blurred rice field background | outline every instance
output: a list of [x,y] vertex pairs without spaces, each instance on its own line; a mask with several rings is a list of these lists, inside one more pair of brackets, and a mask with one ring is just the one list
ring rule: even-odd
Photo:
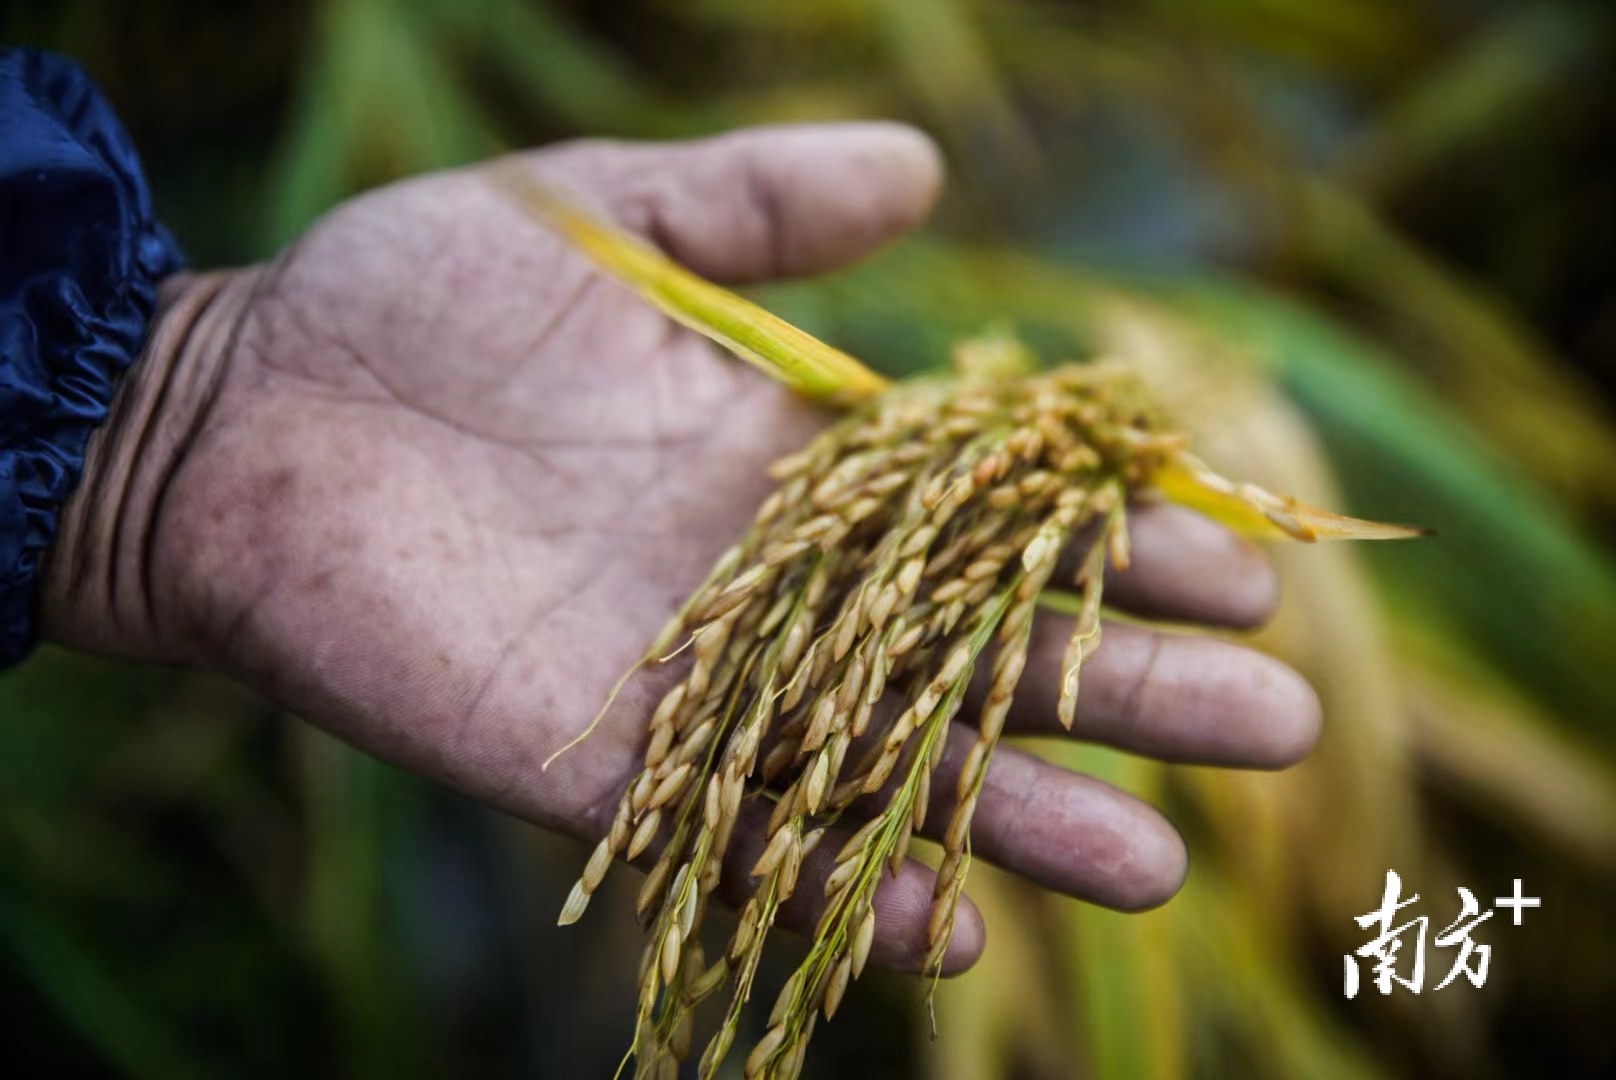
[[[151,171],[161,212],[198,264],[262,258],[342,196],[392,178],[571,136],[684,137],[760,122],[882,116],[918,122],[945,146],[953,183],[931,230],[846,274],[759,292],[772,308],[893,373],[940,365],[954,338],[1005,322],[1054,356],[1124,355],[1150,373],[1220,466],[1311,502],[1439,530],[1420,544],[1280,550],[1286,605],[1258,641],[1308,674],[1326,701],[1328,730],[1313,760],[1278,776],[1170,767],[1095,748],[1050,743],[1045,752],[1163,804],[1189,836],[1193,867],[1183,895],[1149,915],[1117,916],[979,870],[972,881],[990,926],[986,959],[939,995],[941,1039],[929,1042],[916,983],[889,974],[865,979],[815,1041],[806,1073],[947,1078],[1616,1076],[1616,382],[1616,12],[1607,5],[1479,0],[1006,0],[659,0],[606,4],[551,0],[25,1],[0,8],[0,40],[53,47],[81,59],[121,108]],[[129,669],[49,651],[0,680],[0,1018],[9,1059],[27,1075],[179,1077],[607,1076],[627,1042],[638,941],[623,935],[634,883],[616,878],[580,927],[557,931],[553,917],[587,853],[364,758],[226,683],[185,673]],[[1352,918],[1377,906],[1386,869],[1396,868],[1439,930],[1458,909],[1457,885],[1491,899],[1519,877],[1544,908],[1477,931],[1494,949],[1487,985],[1430,991],[1448,963],[1434,955],[1425,994],[1342,998],[1342,956],[1368,940]]]

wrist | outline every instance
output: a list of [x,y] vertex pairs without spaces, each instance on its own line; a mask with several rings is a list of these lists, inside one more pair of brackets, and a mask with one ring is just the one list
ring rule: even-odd
[[184,614],[175,609],[160,548],[164,499],[206,423],[225,372],[231,343],[250,295],[253,272],[176,273],[160,283],[156,311],[139,358],[123,378],[106,420],[89,441],[81,480],[63,507],[55,539],[46,555],[41,581],[40,625],[45,639],[86,651],[146,661],[183,662],[194,660]]

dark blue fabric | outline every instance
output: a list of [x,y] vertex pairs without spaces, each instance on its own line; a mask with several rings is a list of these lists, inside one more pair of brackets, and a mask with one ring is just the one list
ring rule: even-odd
[[80,476],[87,438],[105,416],[120,376],[137,354],[153,311],[156,281],[183,263],[178,247],[153,217],[150,197],[132,144],[106,101],[79,67],[63,58],[30,50],[0,50],[0,668],[14,663],[29,652],[35,638],[37,580],[41,557],[54,536],[59,510]]

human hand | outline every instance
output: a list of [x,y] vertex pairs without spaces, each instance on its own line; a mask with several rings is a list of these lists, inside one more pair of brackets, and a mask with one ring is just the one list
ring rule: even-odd
[[[96,441],[46,568],[46,633],[76,648],[225,671],[365,750],[550,828],[593,840],[606,833],[619,793],[639,768],[645,719],[665,682],[653,671],[633,681],[595,733],[546,771],[540,764],[585,727],[608,691],[768,493],[765,463],[798,447],[828,418],[643,304],[503,197],[485,166],[416,178],[343,204],[267,265],[168,281],[148,345]],[[935,150],[917,133],[888,124],[754,130],[676,146],[577,143],[515,158],[707,276],[729,283],[808,274],[841,266],[915,225],[929,209],[941,177]],[[1076,734],[1171,760],[1276,767],[1309,749],[1320,724],[1316,696],[1289,668],[1231,643],[1115,624],[1085,671]],[[1186,856],[1179,834],[1150,806],[1009,746],[996,753],[976,814],[972,850],[1042,885],[1116,907],[1140,908],[1164,901],[1181,883]],[[1238,627],[1262,620],[1275,597],[1273,573],[1257,551],[1188,511],[1145,506],[1132,515],[1134,568],[1108,585],[1107,600],[1143,614]],[[878,895],[876,960],[915,968],[924,954],[932,875],[913,861]],[[1044,614],[1008,730],[1056,735],[1057,674],[1067,620]],[[983,946],[979,914],[962,904],[946,968],[965,967]],[[811,927],[825,865],[811,863],[784,922]],[[743,833],[731,853],[733,890],[761,844]],[[962,731],[942,769],[956,767],[972,737]],[[951,808],[939,797],[929,825],[942,828]]]

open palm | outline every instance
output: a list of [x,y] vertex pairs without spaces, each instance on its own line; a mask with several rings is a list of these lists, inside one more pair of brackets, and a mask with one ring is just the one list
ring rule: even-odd
[[[170,310],[187,310],[183,331],[160,325],[151,347],[170,352],[133,386],[97,448],[85,501],[146,507],[135,543],[111,536],[109,553],[79,552],[72,565],[139,568],[106,590],[126,611],[98,625],[141,625],[139,644],[83,629],[87,588],[75,577],[53,628],[67,640],[225,670],[366,750],[546,826],[593,839],[605,832],[618,794],[637,770],[644,719],[660,685],[654,672],[632,683],[596,734],[546,771],[540,763],[584,728],[612,685],[767,494],[763,465],[798,446],[827,418],[639,302],[500,195],[485,167],[424,177],[371,193],[338,208],[268,265],[172,285]],[[821,271],[851,260],[915,224],[931,206],[940,178],[931,144],[907,128],[874,124],[761,130],[677,146],[577,143],[518,159],[707,276],[737,282]],[[1115,626],[1093,662],[1077,724],[1080,735],[1168,758],[1263,766],[1290,763],[1310,747],[1318,722],[1316,699],[1296,675],[1267,658],[1221,641]],[[1149,806],[1008,747],[997,756],[976,817],[975,851],[1048,886],[1123,908],[1149,906],[1177,889],[1186,861],[1179,835]],[[1266,614],[1274,583],[1260,554],[1183,512],[1147,508],[1136,515],[1136,563],[1113,594],[1142,613],[1244,625]],[[878,959],[912,966],[923,952],[930,872],[914,863],[878,898]],[[1047,615],[1011,728],[1051,733],[1063,626]],[[949,966],[965,965],[982,945],[979,917],[963,907]],[[756,838],[740,837],[736,865],[749,865]],[[817,890],[806,886],[795,919],[807,920]],[[139,454],[152,438],[170,452]]]

